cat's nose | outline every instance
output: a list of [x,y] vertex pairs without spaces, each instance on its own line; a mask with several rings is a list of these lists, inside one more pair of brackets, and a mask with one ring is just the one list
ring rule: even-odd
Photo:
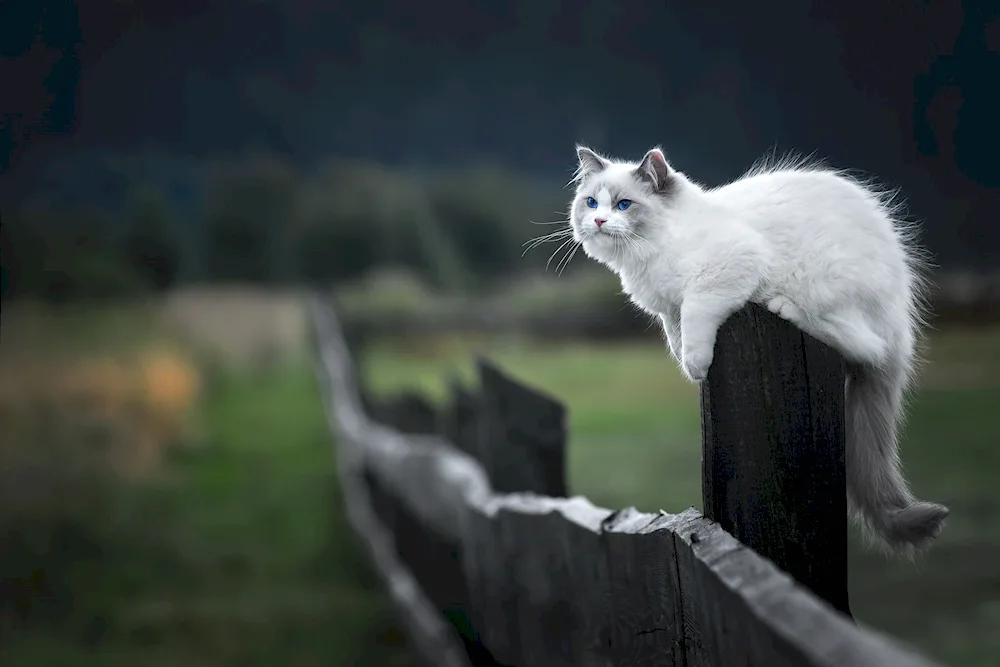
[[595,218],[594,221],[599,228],[604,224],[607,222],[607,219]]

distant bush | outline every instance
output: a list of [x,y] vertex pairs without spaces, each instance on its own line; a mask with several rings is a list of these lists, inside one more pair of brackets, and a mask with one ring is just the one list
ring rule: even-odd
[[179,237],[169,203],[160,191],[148,187],[135,188],[129,203],[126,224],[122,244],[123,253],[131,268],[146,284],[159,291],[169,288],[176,282],[181,268],[181,251]]
[[216,165],[211,171],[203,217],[204,271],[208,280],[250,282],[272,282],[288,276],[288,231],[299,184],[299,176],[289,165],[271,158],[261,157],[238,163]]
[[5,241],[3,260],[10,273],[8,296],[34,296],[58,303],[84,299],[107,299],[135,295],[147,290],[148,286],[141,275],[135,271],[113,236],[107,216],[95,211],[76,212],[26,209],[4,217]]
[[469,264],[469,271],[485,285],[507,274],[541,269],[544,264],[537,261],[536,256],[522,259],[523,245],[531,237],[556,230],[554,226],[532,226],[530,222],[551,222],[562,217],[557,211],[565,208],[562,193],[555,189],[537,185],[518,175],[497,168],[480,167],[471,169],[450,171],[433,175],[427,182],[428,197],[434,214],[440,221],[441,232],[454,244],[458,252]]
[[407,267],[419,273],[422,278],[440,289],[457,290],[464,286],[469,270],[468,265],[432,208],[425,189],[414,178],[377,165],[358,163],[329,162],[304,187],[297,211],[297,230],[298,263],[304,279],[330,282],[357,279],[374,267],[388,264]]
[[527,334],[537,338],[608,338],[658,335],[659,330],[648,315],[641,313],[627,301],[615,276],[609,272],[591,267],[587,270],[582,267],[571,276],[528,275],[509,279],[503,286],[471,295],[445,294],[434,291],[413,275],[401,270],[385,270],[370,273],[362,280],[340,286],[337,290],[338,301],[349,324],[360,336],[368,338],[429,335],[466,331]]

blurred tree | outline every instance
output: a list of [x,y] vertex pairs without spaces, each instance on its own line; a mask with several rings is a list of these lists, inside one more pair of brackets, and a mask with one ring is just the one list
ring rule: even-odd
[[107,218],[104,214],[92,210],[78,213],[64,213],[49,226],[45,235],[42,263],[41,294],[47,300],[58,302],[93,299],[110,299],[139,294],[149,288],[142,277],[133,270],[121,249],[112,239]]
[[433,208],[425,187],[405,178],[399,178],[395,186],[383,194],[386,203],[382,228],[386,246],[384,261],[390,264],[408,267],[417,271],[432,285],[440,289],[453,292],[463,291],[468,287],[471,277],[467,262],[454,238],[443,225],[440,217]]
[[376,263],[375,246],[370,235],[365,232],[363,220],[346,220],[334,221],[328,220],[324,222],[316,222],[302,229],[297,235],[295,249],[296,262],[301,277],[311,283],[325,284],[357,278],[368,268]]
[[429,200],[435,216],[440,220],[441,234],[450,238],[475,274],[486,281],[536,266],[537,262],[522,259],[522,243],[539,233],[554,231],[555,227],[531,227],[529,220],[549,222],[561,216],[554,212],[566,205],[558,199],[558,190],[537,186],[496,167],[480,167],[436,175],[429,184]]
[[[0,252],[5,279],[4,286],[4,297],[39,296],[42,283],[45,247],[44,228],[37,213],[26,207],[15,211],[5,210],[0,221],[0,234],[2,238]],[[37,218],[33,223],[32,217]]]
[[34,297],[54,302],[66,302],[81,299],[104,299],[136,294],[146,288],[143,279],[133,272],[123,254],[110,235],[107,216],[95,211],[70,212],[43,206],[24,207],[4,218],[3,262],[8,278],[7,295],[13,297]]
[[292,214],[298,184],[296,174],[288,165],[272,157],[251,158],[238,166],[218,165],[209,183],[206,209],[205,268],[209,279],[228,281],[271,282],[292,278],[291,248],[288,222]]
[[18,290],[23,288],[17,281],[23,277],[23,270],[17,262],[18,241],[13,234],[9,220],[0,211],[0,301],[15,295]]
[[181,256],[178,237],[173,226],[168,203],[162,193],[153,188],[139,186],[132,191],[122,247],[132,269],[154,288],[162,291],[173,285],[179,272]]
[[447,289],[462,289],[467,277],[461,256],[433,213],[423,187],[412,179],[398,172],[373,164],[331,161],[323,165],[303,196],[298,213],[297,256],[301,273],[310,280],[339,280],[354,279],[378,265],[394,265],[412,268],[436,287]]

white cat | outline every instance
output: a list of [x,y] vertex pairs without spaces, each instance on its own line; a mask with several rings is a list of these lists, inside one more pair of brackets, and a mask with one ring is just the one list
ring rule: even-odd
[[898,219],[892,195],[837,171],[801,161],[762,162],[736,181],[718,188],[703,188],[672,168],[658,148],[649,151],[640,163],[608,159],[578,145],[577,189],[570,216],[573,239],[593,258],[613,269],[633,303],[661,319],[669,349],[691,381],[703,381],[712,363],[717,330],[729,316],[748,302],[756,302],[842,353],[848,365],[846,389],[846,455],[848,500],[853,513],[886,548],[909,555],[936,538],[949,511],[944,505],[915,500],[901,474],[897,448],[897,427],[916,359],[915,344],[922,318],[923,288],[920,254],[912,242],[911,228]]

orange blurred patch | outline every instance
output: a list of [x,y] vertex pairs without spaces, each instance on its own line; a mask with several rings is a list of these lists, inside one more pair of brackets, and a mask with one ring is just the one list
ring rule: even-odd
[[[56,415],[82,423],[101,423],[108,436],[108,463],[116,472],[129,477],[145,474],[157,467],[168,448],[186,438],[190,415],[200,391],[201,379],[196,366],[180,353],[166,349],[147,349],[130,358],[105,357],[68,361],[35,359],[5,360],[0,366],[0,413],[11,426],[37,414]],[[0,422],[0,436],[14,436],[4,426]]]

